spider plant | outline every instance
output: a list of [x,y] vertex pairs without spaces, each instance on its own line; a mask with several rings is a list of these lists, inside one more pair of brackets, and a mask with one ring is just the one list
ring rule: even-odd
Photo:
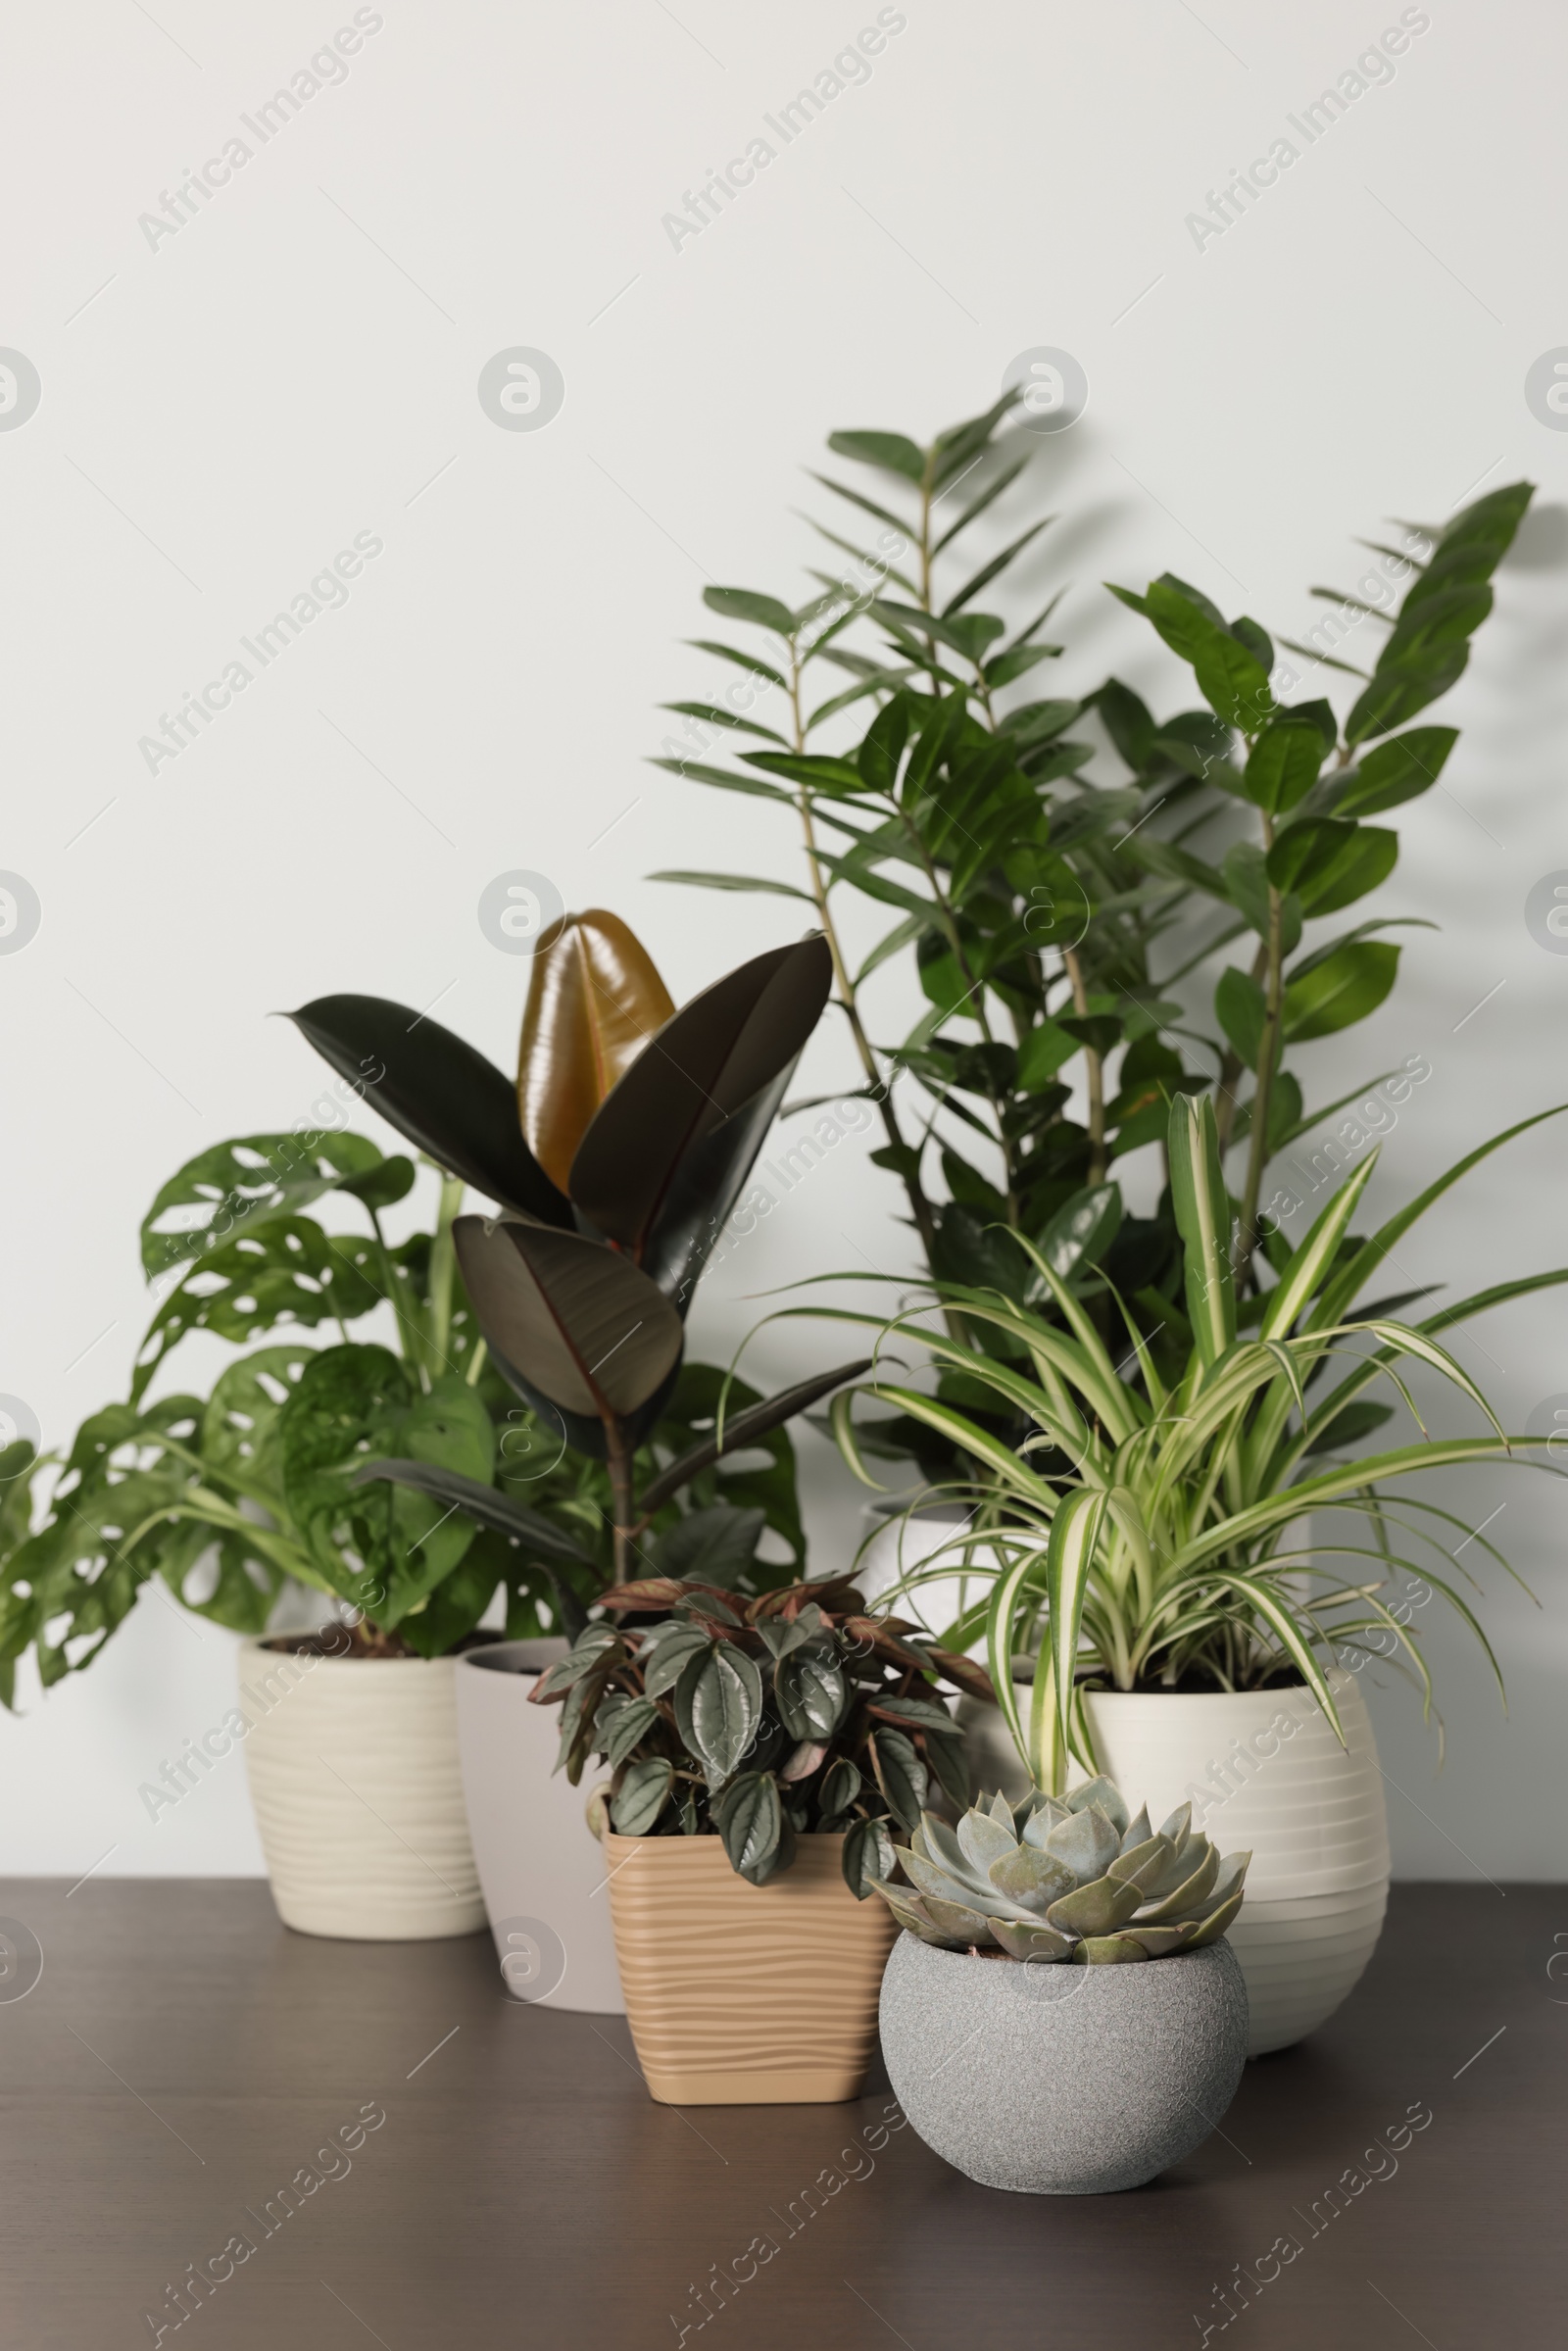
[[[1078,1293],[1038,1249],[1027,1294],[946,1288],[939,1302],[987,1327],[1011,1360],[967,1349],[918,1306],[886,1326],[885,1338],[913,1331],[939,1365],[956,1367],[976,1410],[1009,1416],[1018,1436],[1012,1445],[952,1402],[878,1375],[835,1403],[834,1426],[848,1462],[868,1485],[854,1419],[854,1395],[863,1393],[939,1428],[973,1464],[973,1479],[945,1490],[975,1509],[957,1546],[990,1592],[942,1638],[956,1651],[985,1632],[999,1700],[1039,1788],[1060,1789],[1070,1754],[1098,1769],[1082,1699],[1085,1689],[1241,1689],[1300,1677],[1345,1741],[1327,1671],[1336,1649],[1391,1634],[1419,1681],[1430,1716],[1431,1679],[1418,1642],[1383,1594],[1395,1569],[1417,1573],[1460,1614],[1502,1678],[1483,1629],[1456,1585],[1395,1547],[1409,1536],[1441,1551],[1429,1526],[1463,1523],[1437,1505],[1382,1490],[1420,1471],[1501,1458],[1545,1440],[1507,1436],[1481,1392],[1436,1335],[1486,1307],[1568,1279],[1568,1267],[1498,1285],[1412,1323],[1397,1318],[1398,1298],[1351,1316],[1351,1303],[1422,1212],[1482,1157],[1551,1110],[1484,1143],[1365,1241],[1347,1238],[1377,1158],[1373,1151],[1337,1191],[1294,1251],[1276,1235],[1274,1285],[1239,1303],[1231,1253],[1233,1224],[1211,1101],[1176,1097],[1167,1137],[1193,1347],[1180,1380],[1167,1387],[1129,1315],[1126,1378]],[[1438,1374],[1485,1415],[1487,1435],[1432,1437],[1399,1367],[1416,1363]],[[1364,1395],[1378,1381],[1389,1383],[1416,1419],[1419,1441],[1322,1468],[1313,1459],[1390,1417]],[[1371,1542],[1311,1541],[1307,1514],[1333,1507],[1362,1514]],[[1013,1684],[1013,1656],[1038,1650],[1027,1723]],[[952,1568],[908,1576],[880,1603]],[[1338,1371],[1316,1402],[1306,1392]],[[1469,1536],[1506,1570],[1492,1543]]]

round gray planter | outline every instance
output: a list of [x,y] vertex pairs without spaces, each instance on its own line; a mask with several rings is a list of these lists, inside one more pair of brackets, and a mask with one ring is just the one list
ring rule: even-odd
[[905,1932],[888,1959],[880,2004],[882,2045],[891,2082],[908,2120],[937,2154],[983,2185],[1041,2194],[1095,2194],[1140,2186],[1204,2140],[1229,2106],[1243,2075],[1250,2022],[1241,1969],[1226,1940],[1191,1953],[1133,1965],[1029,1965],[940,1949]]

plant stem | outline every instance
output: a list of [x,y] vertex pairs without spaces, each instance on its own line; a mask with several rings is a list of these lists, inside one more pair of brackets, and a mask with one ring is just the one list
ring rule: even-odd
[[[1240,1098],[1235,1091],[1246,1063],[1233,1048],[1227,1048],[1216,1081],[1216,1125],[1221,1155],[1228,1150],[1240,1106]],[[1267,941],[1260,943],[1255,955],[1250,977],[1257,984],[1262,984],[1268,963]]]
[[[1250,1264],[1256,1245],[1256,1213],[1267,1151],[1267,1137],[1274,1073],[1280,1051],[1283,990],[1283,899],[1271,883],[1268,892],[1268,928],[1266,950],[1265,1010],[1260,1041],[1249,1142],[1248,1170],[1233,1271],[1240,1276]],[[1265,811],[1262,820],[1265,853],[1273,844],[1273,821]]]
[[[822,869],[808,787],[801,785],[794,794],[803,831],[811,897],[831,957],[836,999],[846,1017],[871,1099],[877,1105],[889,1146],[903,1152],[906,1148],[888,1085],[882,1078],[858,1008],[856,989],[850,975],[830,905],[827,881]],[[907,1169],[902,1178],[928,1266],[932,1265],[936,1244],[936,1228],[931,1204],[924,1192],[916,1169]],[[792,727],[796,754],[806,751],[806,728],[801,701],[801,666],[794,641],[790,642]]]
[[462,1203],[465,1188],[462,1180],[442,1172],[437,1223],[431,1249],[429,1273],[428,1341],[432,1380],[450,1367],[448,1351],[451,1338],[453,1288],[457,1268],[452,1227]]
[[625,1440],[622,1424],[607,1412],[604,1419],[607,1439],[608,1461],[612,1497],[613,1582],[618,1585],[629,1581],[631,1542],[636,1529],[636,1512],[632,1450]]
[[402,1358],[424,1380],[424,1332],[418,1307],[406,1298],[406,1281],[393,1265],[377,1212],[372,1208],[369,1212],[373,1228],[379,1264],[384,1285],[383,1296],[393,1311]]
[[[1088,1100],[1088,1128],[1090,1143],[1088,1181],[1093,1186],[1102,1181],[1106,1171],[1104,1080],[1102,1056],[1087,1042],[1084,1047]],[[1079,1018],[1088,1017],[1088,994],[1081,964],[1075,949],[1063,949],[1063,960],[1072,988],[1075,1012]]]

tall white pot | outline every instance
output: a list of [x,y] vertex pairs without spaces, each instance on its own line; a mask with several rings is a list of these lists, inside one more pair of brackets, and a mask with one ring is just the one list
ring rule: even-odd
[[[869,1601],[877,1602],[901,1578],[919,1570],[953,1570],[900,1598],[893,1611],[939,1634],[947,1630],[964,1607],[988,1595],[990,1576],[974,1574],[968,1553],[954,1542],[974,1514],[959,1503],[934,1503],[906,1512],[906,1505],[889,1502],[868,1505],[862,1515],[871,1533],[856,1567],[856,1581]],[[990,1565],[982,1551],[981,1564]]]
[[[1085,1699],[1095,1745],[1104,1770],[1134,1804],[1146,1799],[1154,1824],[1191,1799],[1194,1820],[1224,1852],[1251,1849],[1244,1908],[1227,1934],[1246,1977],[1251,2017],[1250,2056],[1289,2046],[1324,2023],[1354,1986],[1375,1948],[1386,1909],[1390,1863],[1383,1787],[1370,1722],[1354,1675],[1337,1672],[1329,1677],[1349,1745],[1343,1750],[1316,1701],[1301,1688],[1231,1694],[1096,1692]],[[965,1705],[972,1767],[978,1787],[1002,1786],[1015,1798],[1028,1786],[1011,1741],[995,1710]],[[1025,1715],[1033,1692],[1020,1684],[1016,1692]]]
[[276,1906],[285,1925],[305,1934],[356,1939],[415,1940],[465,1935],[485,1924],[459,1772],[453,1659],[376,1659],[290,1654],[251,1639],[239,1649],[241,1708],[251,1726],[244,1740],[251,1793]]
[[602,2014],[624,2013],[602,1849],[584,1818],[587,1790],[554,1772],[560,1738],[561,1709],[529,1703],[539,1673],[565,1653],[567,1643],[560,1639],[507,1642],[466,1653],[456,1665],[457,1721],[463,1779],[477,1868],[504,1980],[515,1996],[560,2009]]

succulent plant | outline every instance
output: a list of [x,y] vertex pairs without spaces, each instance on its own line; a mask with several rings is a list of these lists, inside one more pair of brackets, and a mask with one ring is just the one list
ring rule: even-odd
[[1220,1856],[1205,1836],[1192,1829],[1190,1803],[1181,1806],[1153,1833],[1145,1806],[1132,1820],[1120,1792],[1102,1775],[1058,1799],[1036,1791],[1014,1808],[1002,1793],[966,1812],[956,1829],[927,1811],[899,1858],[908,1886],[872,1881],[902,1927],[928,1943],[947,1948],[999,1954],[1027,1963],[1126,1963],[1165,1957],[1218,1940],[1239,1912],[1250,1852]]

